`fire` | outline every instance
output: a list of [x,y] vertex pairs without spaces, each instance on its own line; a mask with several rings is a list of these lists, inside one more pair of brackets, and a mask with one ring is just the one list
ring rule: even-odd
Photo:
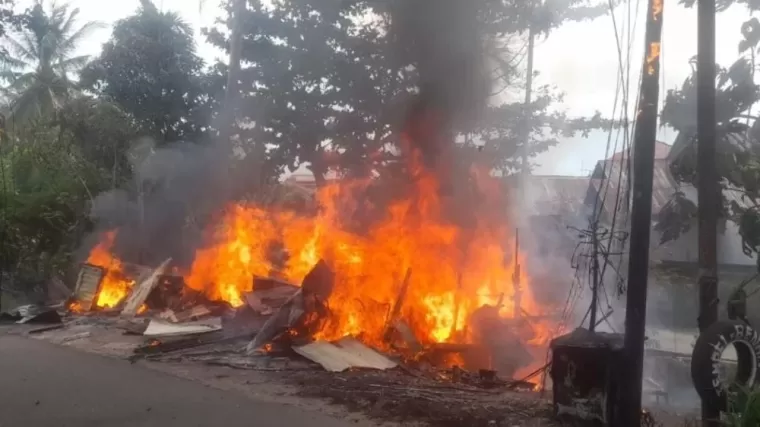
[[[252,290],[254,276],[278,276],[298,285],[320,260],[324,260],[335,275],[335,283],[327,303],[330,315],[313,338],[331,340],[354,335],[375,348],[388,349],[385,334],[392,307],[400,305],[398,315],[411,329],[422,345],[441,343],[468,344],[475,340],[469,319],[482,307],[490,305],[501,319],[513,319],[517,333],[536,361],[544,360],[546,346],[556,328],[553,323],[541,317],[548,311],[537,304],[532,292],[530,276],[519,265],[524,264],[523,254],[515,252],[515,231],[504,214],[507,210],[499,181],[486,172],[474,168],[470,171],[471,183],[480,195],[472,204],[447,199],[436,174],[422,166],[418,155],[413,155],[409,163],[412,179],[402,197],[396,197],[372,221],[358,222],[368,216],[365,211],[377,215],[376,209],[361,202],[363,191],[373,184],[372,180],[344,180],[331,183],[319,189],[316,196],[320,210],[318,214],[309,216],[275,207],[240,202],[227,205],[206,231],[207,246],[197,250],[192,264],[183,274],[187,287],[204,292],[209,299],[225,301],[236,307],[244,304],[244,294]],[[116,233],[110,232],[91,253],[88,262],[108,269],[97,303],[98,307],[112,307],[124,298],[134,283],[123,276],[121,263],[109,254]],[[278,251],[287,253],[288,257],[273,256]]]
[[[235,306],[243,304],[242,294],[252,290],[252,276],[277,273],[297,285],[321,258],[326,260],[337,279],[328,303],[332,316],[315,338],[331,340],[353,335],[378,348],[388,348],[383,338],[389,311],[396,301],[407,269],[412,273],[400,315],[410,326],[423,344],[466,341],[468,317],[485,304],[495,305],[503,301],[501,312],[504,317],[514,317],[515,263],[521,261],[521,255],[514,257],[514,231],[497,211],[505,212],[497,179],[480,172],[475,180],[485,199],[493,198],[482,207],[484,215],[474,211],[475,222],[470,228],[459,227],[446,215],[447,201],[439,196],[439,183],[434,174],[418,167],[416,181],[408,196],[392,202],[383,216],[364,232],[356,232],[350,217],[362,207],[355,196],[356,192],[370,185],[369,181],[343,181],[330,184],[318,190],[317,199],[322,211],[314,218],[243,203],[233,204],[226,209],[222,219],[209,234],[212,244],[198,251],[186,279],[188,286],[205,292],[211,298],[224,300]],[[518,276],[521,286],[521,309],[527,315],[539,315],[545,311],[535,303],[530,286],[530,278],[522,272]],[[551,334],[552,326],[537,321],[532,324],[533,335],[525,341],[544,347]],[[275,266],[270,260],[270,248],[278,242],[290,255],[284,266]]]
[[127,295],[135,283],[134,280],[129,279],[124,275],[121,261],[112,255],[112,250],[117,231],[109,231],[104,234],[102,239],[91,251],[87,260],[87,263],[104,268],[106,272],[96,299],[95,304],[98,308],[112,308],[119,304]]

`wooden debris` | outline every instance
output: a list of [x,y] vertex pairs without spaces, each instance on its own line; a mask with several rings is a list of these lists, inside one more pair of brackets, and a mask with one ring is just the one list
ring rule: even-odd
[[37,334],[45,332],[60,329],[64,329],[65,325],[61,323],[62,324],[50,325],[41,327],[33,329],[27,332],[27,334],[34,335],[32,334]]
[[177,313],[170,309],[165,310],[158,315],[160,319],[169,321],[173,323],[181,323],[199,320],[204,317],[212,315],[212,311],[205,305],[198,305],[187,310]]
[[397,319],[391,326],[386,336],[391,345],[398,350],[413,356],[419,353],[423,350],[423,346],[419,341],[411,328],[407,323]]
[[307,298],[315,297],[322,301],[326,301],[332,293],[335,275],[324,260],[321,259],[304,278],[301,287],[304,293]]
[[273,315],[269,318],[246,348],[246,353],[250,355],[254,354],[260,347],[270,341],[296,323],[304,314],[304,300],[302,290],[299,290]]
[[84,311],[88,311],[92,310],[96,298],[106,272],[104,268],[95,265],[84,263],[81,267],[79,271],[73,298],[79,308]]
[[[145,305],[150,309],[165,310],[169,308],[180,311],[184,309],[182,302],[183,292],[186,286],[183,277],[179,276],[165,274],[161,274],[158,278],[157,284],[149,294],[145,301]],[[145,279],[150,276],[141,276]]]
[[221,330],[221,318],[213,318],[201,321],[189,322],[180,324],[167,322],[155,319],[151,320],[147,328],[143,334],[145,336],[179,336],[201,334]]
[[134,360],[145,355],[152,355],[172,352],[214,344],[219,344],[251,338],[251,334],[229,337],[225,336],[222,331],[214,331],[206,334],[197,335],[189,337],[173,337],[157,339],[152,339],[146,344],[135,349],[135,355],[130,359]]
[[411,269],[407,269],[406,273],[397,297],[391,310],[386,321],[386,341],[390,340],[390,335],[393,328],[392,327],[398,318],[405,299],[409,284],[411,275]]
[[164,272],[170,263],[172,258],[166,260],[147,277],[144,281],[133,287],[129,295],[126,300],[124,308],[121,313],[123,316],[132,317],[136,316],[139,309],[148,297],[158,283],[158,279]]
[[298,291],[300,287],[275,279],[257,277],[254,281],[254,290],[243,295],[248,305],[255,311],[263,315],[270,315],[276,310],[284,305],[286,301]]

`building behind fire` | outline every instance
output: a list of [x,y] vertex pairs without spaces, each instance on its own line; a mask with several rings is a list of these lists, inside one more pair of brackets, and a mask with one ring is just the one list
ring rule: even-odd
[[[530,265],[553,265],[552,269],[532,268],[532,273],[546,276],[533,279],[551,283],[546,286],[558,290],[567,289],[573,279],[570,266],[573,253],[578,258],[579,230],[589,229],[593,212],[598,211],[599,228],[611,228],[614,223],[615,230],[628,230],[627,215],[629,207],[625,195],[630,184],[628,158],[617,152],[610,158],[598,161],[590,176],[559,176],[529,175],[525,181],[519,214],[525,222],[520,233],[520,249],[525,252]],[[683,142],[677,139],[674,150],[671,145],[661,142],[656,144],[652,208],[652,224],[648,310],[648,324],[653,327],[688,330],[695,329],[698,309],[697,290],[698,259],[697,228],[696,220],[690,230],[674,240],[661,244],[661,234],[654,228],[657,215],[676,192],[682,192],[687,199],[697,202],[697,189],[688,184],[676,182],[670,170],[670,164],[684,151]],[[755,258],[743,254],[738,227],[733,222],[724,221],[719,225],[718,248],[719,274],[719,294],[721,302],[721,316],[726,316],[725,303],[733,290],[743,281],[752,278],[757,271]],[[610,265],[605,276],[605,282],[612,299],[617,276],[616,267],[625,280],[627,256],[626,247],[615,246],[611,250]],[[289,176],[285,182],[311,192],[316,190],[313,174],[307,172]],[[759,312],[760,300],[749,299],[748,313]],[[724,195],[728,200],[743,203],[737,192],[725,191]],[[508,176],[506,187],[516,191],[520,181]],[[760,317],[749,320],[760,325]],[[622,312],[614,317],[622,320]]]
[[[553,257],[561,254],[569,260],[578,241],[578,233],[568,233],[564,228],[573,227],[583,230],[589,228],[589,220],[596,208],[600,228],[611,228],[614,221],[616,230],[628,230],[627,215],[629,207],[625,197],[629,183],[627,158],[618,153],[608,159],[599,161],[589,177],[531,176],[526,185],[527,208],[530,212],[531,234],[539,237],[531,255]],[[670,170],[670,165],[683,151],[677,139],[676,149],[671,150],[671,146],[659,141],[656,146],[653,188],[648,315],[648,325],[670,329],[695,329],[698,310],[697,288],[698,263],[698,228],[695,219],[689,231],[673,240],[661,244],[661,233],[655,229],[656,216],[678,191],[690,200],[697,203],[697,191],[691,184],[677,183]],[[719,226],[718,244],[719,280],[719,295],[721,303],[721,316],[726,317],[725,303],[732,292],[741,282],[752,278],[757,270],[756,258],[744,255],[737,225],[724,219]],[[611,250],[610,263],[621,265],[621,274],[626,275],[627,248],[618,246]],[[723,194],[728,200],[744,204],[738,192],[727,190]],[[760,301],[749,299],[748,313],[759,313]],[[613,288],[607,273],[607,287]],[[759,318],[749,320],[760,325]],[[556,242],[563,242],[560,248]]]

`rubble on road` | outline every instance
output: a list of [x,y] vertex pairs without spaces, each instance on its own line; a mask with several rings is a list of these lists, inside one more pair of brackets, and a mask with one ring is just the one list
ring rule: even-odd
[[16,308],[7,312],[0,313],[0,322],[14,322],[18,324],[58,324],[62,323],[62,319],[56,308],[54,307],[43,306],[34,304],[28,304]]
[[155,319],[152,319],[143,333],[144,336],[151,337],[183,336],[201,334],[222,330],[221,318],[212,318],[179,324],[167,322]]
[[124,307],[121,313],[124,316],[135,316],[158,284],[160,276],[164,274],[171,261],[171,257],[156,268],[152,273],[136,286],[132,287],[131,291],[125,300]]
[[[423,342],[416,336],[409,319],[402,315],[412,271],[407,271],[393,305],[387,309],[381,346],[370,346],[359,336],[348,336],[332,341],[316,338],[331,310],[326,304],[333,289],[334,274],[324,261],[319,261],[299,285],[269,277],[253,277],[252,291],[240,295],[242,304],[236,307],[207,299],[205,295],[186,286],[182,277],[169,274],[169,259],[155,269],[142,266],[130,266],[132,286],[121,301],[105,307],[97,305],[99,290],[109,270],[87,264],[82,265],[75,292],[67,304],[70,309],[61,324],[29,330],[29,335],[67,345],[86,347],[88,341],[99,339],[92,331],[105,328],[115,335],[99,344],[134,362],[140,359],[154,362],[191,363],[250,372],[277,373],[279,379],[297,384],[303,395],[324,398],[369,412],[372,416],[402,420],[421,420],[436,425],[500,426],[527,425],[516,421],[542,417],[550,412],[548,403],[535,395],[532,377],[545,371],[545,366],[522,380],[501,379],[499,373],[477,359],[491,343],[472,344]],[[496,322],[491,312],[499,309],[484,306],[474,324],[474,334],[486,334],[488,329],[510,332],[511,325]],[[495,353],[507,364],[516,358],[504,350]],[[510,341],[520,358],[526,357],[516,338]],[[117,335],[123,337],[124,343],[114,342]]]
[[316,341],[305,345],[293,347],[293,350],[300,355],[320,365],[326,370],[332,372],[342,372],[352,368],[359,368],[384,370],[396,367],[397,363],[352,338],[345,338],[333,344],[325,341]]
[[86,312],[91,310],[95,303],[95,300],[99,292],[101,285],[106,273],[105,268],[86,263],[81,265],[74,292],[72,304],[76,304],[78,309]]
[[350,409],[368,413],[371,417],[394,420],[403,423],[416,420],[423,420],[431,425],[444,427],[479,426],[554,426],[560,425],[550,420],[552,406],[537,395],[486,389],[455,383],[443,383],[424,376],[420,377],[409,375],[402,370],[375,371],[353,370],[338,374],[294,372],[289,379],[299,384],[303,396],[326,398],[337,404],[347,405]]

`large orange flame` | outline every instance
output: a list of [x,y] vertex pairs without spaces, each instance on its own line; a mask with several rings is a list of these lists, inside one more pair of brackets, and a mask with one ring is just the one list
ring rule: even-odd
[[[361,233],[351,232],[351,226],[346,219],[357,206],[355,189],[369,185],[364,181],[338,181],[319,189],[317,199],[322,210],[314,219],[243,203],[229,205],[220,223],[214,225],[212,244],[196,253],[195,261],[186,277],[187,286],[206,292],[209,297],[224,300],[237,307],[243,303],[242,294],[252,290],[252,275],[268,275],[278,268],[270,262],[270,247],[280,242],[291,256],[278,273],[298,284],[320,259],[325,259],[336,274],[336,283],[328,303],[332,315],[316,338],[337,339],[347,335],[359,336],[370,345],[386,349],[383,339],[389,311],[397,299],[407,270],[412,271],[401,315],[424,344],[467,340],[467,318],[482,305],[505,301],[500,315],[515,317],[513,298],[517,279],[521,285],[521,314],[539,315],[545,312],[534,301],[528,276],[523,272],[515,276],[515,262],[521,262],[521,256],[514,257],[514,231],[495,211],[506,209],[501,200],[498,180],[485,173],[476,174],[476,183],[484,198],[494,197],[481,213],[475,211],[476,223],[466,228],[458,226],[448,219],[435,175],[418,167],[413,188],[408,197],[390,203],[384,216],[369,229]],[[551,327],[534,321],[532,336],[525,340],[536,346],[544,346],[551,335]]]
[[[498,314],[505,318],[530,317],[530,327],[521,329],[520,335],[539,364],[543,363],[545,349],[554,329],[553,321],[539,320],[552,307],[540,307],[533,296],[530,278],[517,264],[523,264],[523,254],[514,252],[514,229],[504,217],[506,210],[499,181],[483,170],[471,169],[471,176],[484,203],[473,206],[457,206],[473,218],[465,227],[450,218],[451,201],[440,196],[439,180],[413,156],[410,164],[414,181],[406,196],[390,203],[379,220],[373,221],[370,229],[359,232],[349,218],[360,206],[358,195],[372,180],[345,180],[333,182],[319,189],[316,197],[321,210],[315,217],[248,203],[235,203],[227,206],[208,232],[208,245],[197,251],[192,266],[184,274],[187,287],[204,292],[209,299],[225,301],[236,307],[244,303],[243,295],[252,290],[254,276],[278,275],[298,285],[320,259],[324,259],[335,274],[335,284],[328,302],[330,315],[315,338],[331,340],[350,335],[359,337],[369,345],[382,349],[389,348],[384,339],[389,313],[397,301],[407,272],[410,278],[399,315],[411,328],[422,344],[445,343],[468,343],[473,339],[468,323],[474,312],[485,305],[501,305]],[[121,263],[110,254],[115,232],[109,232],[92,252],[88,262],[107,268],[108,272],[97,300],[98,307],[113,307],[125,297],[134,283],[123,276]],[[273,248],[280,246],[290,255],[282,266],[274,261]],[[516,310],[515,293],[520,293],[520,310]],[[524,367],[527,372],[538,366]]]
[[131,289],[135,284],[134,280],[127,278],[124,273],[121,261],[115,257],[112,253],[113,244],[116,237],[116,231],[111,231],[104,233],[100,241],[91,251],[87,260],[87,263],[104,268],[106,272],[96,299],[95,304],[98,308],[112,308],[119,304],[128,294]]

